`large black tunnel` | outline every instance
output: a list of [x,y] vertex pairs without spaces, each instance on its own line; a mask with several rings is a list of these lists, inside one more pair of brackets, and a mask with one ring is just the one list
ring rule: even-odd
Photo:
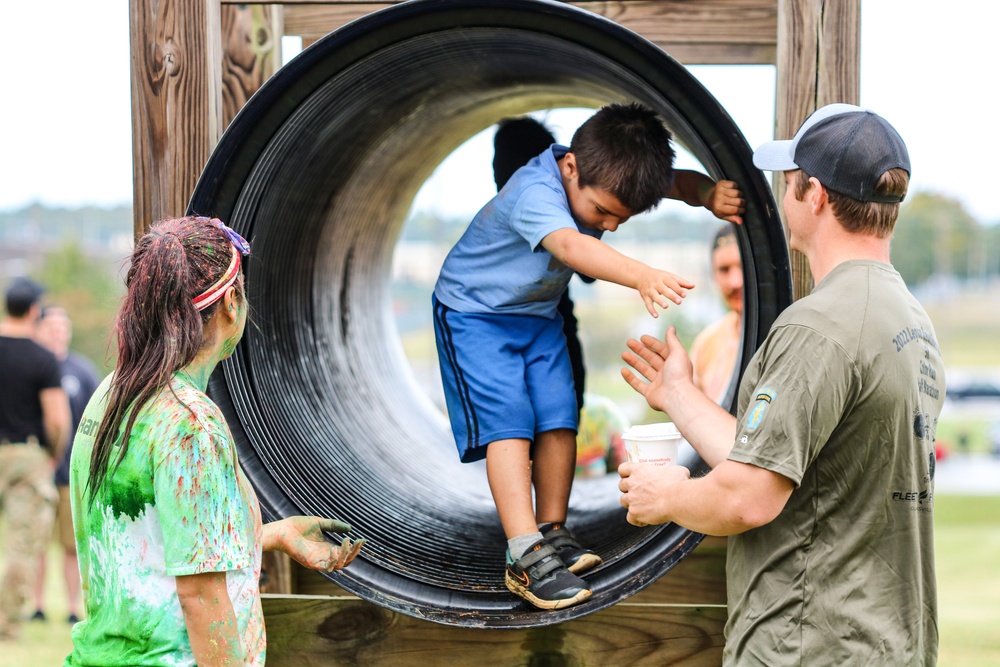
[[745,275],[744,359],[748,359],[792,294],[785,240],[768,183],[752,165],[750,148],[727,114],[687,70],[655,46],[613,22],[565,4],[540,0],[416,0],[378,11],[341,28],[303,51],[267,82],[232,122],[208,163],[190,203],[190,212],[218,215],[252,241],[254,251],[246,266],[253,321],[235,354],[214,376],[209,390],[225,412],[237,440],[241,458],[269,518],[305,513],[343,518],[368,542],[360,559],[330,579],[360,597],[405,614],[449,624],[484,627],[538,626],[575,618],[622,601],[663,575],[698,544],[702,536],[672,525],[639,529],[628,525],[618,501],[617,475],[576,481],[571,500],[572,523],[580,539],[605,557],[605,565],[587,577],[595,590],[591,601],[566,610],[540,613],[510,595],[503,586],[502,535],[482,466],[459,464],[444,417],[417,385],[403,351],[391,309],[390,268],[396,241],[413,198],[435,167],[466,139],[506,116],[554,107],[596,107],[611,101],[637,100],[658,110],[683,146],[715,177],[738,181],[747,199],[746,223],[739,234]]

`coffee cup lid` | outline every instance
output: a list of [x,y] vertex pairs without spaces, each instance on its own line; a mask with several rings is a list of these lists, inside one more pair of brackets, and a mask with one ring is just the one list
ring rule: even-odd
[[680,437],[680,434],[676,426],[673,422],[660,423],[637,425],[632,426],[626,429],[622,436],[624,439],[635,440],[656,440]]

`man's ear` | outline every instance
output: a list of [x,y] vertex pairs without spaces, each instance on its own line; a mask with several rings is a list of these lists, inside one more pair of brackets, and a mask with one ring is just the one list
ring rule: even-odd
[[828,190],[814,177],[810,177],[809,181],[812,187],[809,194],[811,208],[814,215],[818,215],[823,206],[829,203]]

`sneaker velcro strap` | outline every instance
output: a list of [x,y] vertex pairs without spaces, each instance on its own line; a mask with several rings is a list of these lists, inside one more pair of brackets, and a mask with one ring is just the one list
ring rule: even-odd
[[544,534],[545,540],[555,548],[558,549],[565,547],[570,547],[580,549],[582,547],[569,530],[561,526],[551,530]]
[[520,558],[517,562],[518,566],[526,571],[530,569],[533,577],[537,580],[543,579],[553,571],[565,566],[559,558],[555,549],[549,544],[543,542],[538,548],[530,551]]

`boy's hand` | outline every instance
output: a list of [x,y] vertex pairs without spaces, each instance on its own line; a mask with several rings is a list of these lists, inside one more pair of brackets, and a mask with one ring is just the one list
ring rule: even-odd
[[703,205],[718,218],[737,224],[743,224],[741,215],[745,209],[745,202],[739,189],[735,182],[726,180],[720,180],[703,194]]
[[687,296],[687,289],[694,288],[694,283],[686,279],[669,272],[646,267],[640,276],[636,288],[643,300],[647,309],[654,318],[659,317],[654,305],[658,305],[663,309],[667,309],[671,301],[677,304],[681,304],[683,298]]

